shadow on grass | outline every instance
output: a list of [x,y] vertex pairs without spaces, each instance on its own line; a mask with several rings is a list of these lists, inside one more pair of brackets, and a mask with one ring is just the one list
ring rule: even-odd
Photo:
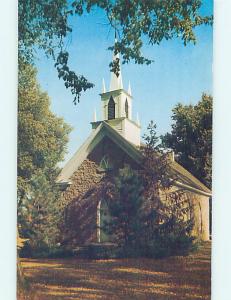
[[156,260],[143,258],[137,259],[95,260],[65,259],[23,259],[22,263],[25,271],[25,275],[29,278],[31,284],[41,300],[48,300],[58,299],[62,300],[73,299],[136,299],[179,300],[210,299],[210,244],[206,243],[199,251],[187,257],[174,257]]

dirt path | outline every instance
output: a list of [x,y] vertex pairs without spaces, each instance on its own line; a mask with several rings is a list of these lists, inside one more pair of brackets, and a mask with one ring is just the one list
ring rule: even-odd
[[33,290],[36,291],[37,299],[42,300],[99,299],[111,300],[118,299],[137,299],[178,300],[210,299],[210,261],[211,243],[205,243],[199,251],[187,257],[173,257],[161,260],[145,259],[93,260],[65,259],[22,259],[22,264],[26,277],[28,277],[32,285]]

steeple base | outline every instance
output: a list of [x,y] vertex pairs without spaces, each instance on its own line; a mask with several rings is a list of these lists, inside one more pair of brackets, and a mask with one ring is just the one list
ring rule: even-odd
[[[118,118],[110,120],[103,120],[108,124],[115,130],[122,135],[125,139],[131,143],[136,146],[140,146],[140,134],[141,128],[138,124],[131,120],[127,118],[124,117]],[[91,122],[92,128],[94,131],[103,121],[99,121],[97,122]]]

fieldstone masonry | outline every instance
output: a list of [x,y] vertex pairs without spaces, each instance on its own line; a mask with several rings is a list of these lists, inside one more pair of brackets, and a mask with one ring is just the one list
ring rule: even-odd
[[72,184],[62,193],[62,202],[65,207],[64,214],[64,241],[69,244],[77,245],[81,244],[85,244],[96,241],[96,229],[97,207],[99,199],[100,199],[99,188],[101,180],[104,178],[104,173],[98,171],[99,166],[95,163],[87,159],[81,165],[77,171],[72,175],[71,180]]
[[[97,208],[99,201],[103,198],[102,193],[103,188],[106,184],[106,181],[110,179],[105,174],[100,167],[99,164],[89,159],[86,159],[72,176],[71,179],[72,184],[62,193],[62,201],[64,209],[64,222],[63,227],[64,237],[63,242],[71,246],[84,245],[94,242],[97,242]],[[193,231],[193,235],[204,240],[209,240],[209,202],[206,196],[198,195],[185,190],[186,197],[193,206],[193,211],[195,223]],[[174,190],[177,189],[173,187]]]

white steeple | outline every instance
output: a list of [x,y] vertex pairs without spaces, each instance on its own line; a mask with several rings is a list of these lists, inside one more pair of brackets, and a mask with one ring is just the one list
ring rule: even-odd
[[96,108],[94,111],[93,118],[93,122],[97,122],[97,121]]
[[137,115],[136,122],[139,127],[140,125],[140,121],[138,112],[137,111]]
[[128,90],[128,94],[131,96],[132,95],[130,82],[129,80]]
[[102,84],[102,93],[106,93],[106,88],[104,79],[103,77]]
[[[111,72],[111,78],[110,87],[110,91],[119,90],[119,89],[123,89],[122,75],[121,70],[120,57],[118,52],[116,55],[114,53],[113,57],[113,61],[115,61],[119,59],[119,65],[120,71],[119,69],[119,73],[118,77],[114,72]],[[115,41],[116,43],[116,40]]]
[[[132,106],[133,99],[131,90],[131,86],[130,82],[129,82],[127,91],[123,89],[123,84],[122,80],[121,67],[119,53],[115,54],[115,52],[113,56],[113,61],[119,61],[119,72],[118,77],[111,71],[111,77],[110,86],[109,90],[106,90],[104,78],[102,81],[102,93],[100,94],[101,98],[102,116],[102,121],[97,122],[96,113],[95,111],[94,116],[94,120],[91,124],[94,131],[99,125],[103,121],[108,124],[128,141],[136,146],[140,146],[140,134],[141,128],[138,113],[137,116],[137,121],[133,121],[132,116]],[[116,38],[115,41],[116,44]]]

